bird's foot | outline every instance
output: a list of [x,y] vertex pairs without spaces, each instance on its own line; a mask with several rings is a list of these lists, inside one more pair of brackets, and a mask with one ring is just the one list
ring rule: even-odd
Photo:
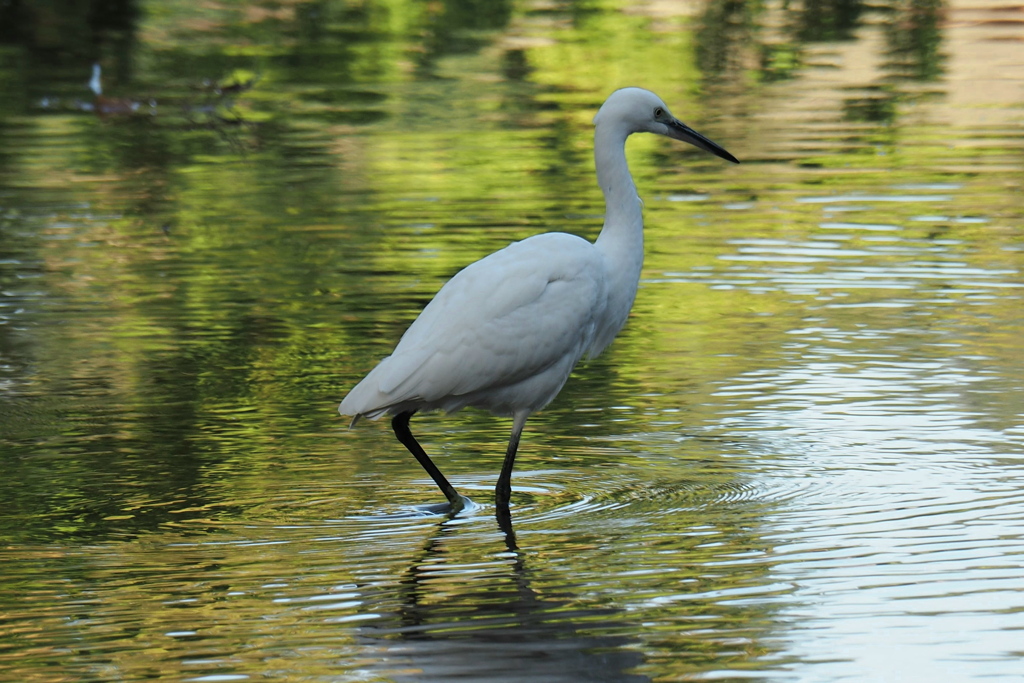
[[452,500],[442,503],[420,505],[415,507],[416,510],[425,514],[438,515],[455,515],[464,510],[469,509],[473,509],[477,507],[473,501],[467,497],[456,494],[456,498]]

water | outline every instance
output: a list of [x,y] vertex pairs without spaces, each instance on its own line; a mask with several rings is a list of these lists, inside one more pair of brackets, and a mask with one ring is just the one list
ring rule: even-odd
[[[643,4],[441,3],[134,5],[87,20],[71,10],[0,16],[0,169],[0,680],[660,681],[1018,681],[1024,674],[1020,633],[1024,626],[1024,442],[1022,134],[1020,22],[1008,8],[960,1],[843,7]],[[455,485],[478,504],[451,520],[418,511],[441,495],[381,422],[349,429],[334,411],[343,394],[384,354],[443,281],[472,259],[543,229],[595,236],[602,210],[590,163],[590,118],[608,91],[626,83],[650,86],[683,118],[743,160],[736,168],[671,141],[638,136],[627,150],[645,203],[648,253],[640,292],[628,328],[603,356],[579,368],[557,401],[529,421],[513,481],[512,526],[498,524],[490,500],[510,424],[486,415],[416,416],[417,435]],[[85,88],[95,59],[103,64],[105,105]]]

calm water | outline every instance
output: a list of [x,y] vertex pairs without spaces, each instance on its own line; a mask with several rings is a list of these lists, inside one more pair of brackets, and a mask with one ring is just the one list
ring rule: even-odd
[[[875,4],[418,2],[122,3],[83,16],[75,2],[0,6],[0,658],[1,680],[630,681],[1020,681],[1024,675],[1024,250],[1024,27],[1019,10],[978,0]],[[476,507],[450,519],[416,513],[441,495],[381,422],[349,430],[334,409],[347,390],[390,349],[424,303],[461,266],[513,240],[552,228],[595,237],[603,206],[592,175],[590,118],[610,90],[635,83],[656,90],[681,117],[744,160],[737,168],[669,140],[635,137],[628,152],[646,206],[648,249],[643,284],[629,326],[603,357],[581,366],[556,402],[529,422],[513,482],[512,534],[500,529],[490,502],[510,423],[476,412],[416,418],[423,445]],[[92,62],[102,64],[103,101],[87,88]]]

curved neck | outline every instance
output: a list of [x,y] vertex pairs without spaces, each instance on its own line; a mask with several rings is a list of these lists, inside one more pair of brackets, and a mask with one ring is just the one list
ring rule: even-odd
[[623,238],[639,238],[642,246],[642,204],[628,167],[625,154],[625,143],[628,133],[598,128],[595,130],[594,151],[598,182],[604,195],[606,205],[604,226],[598,238],[598,245],[603,241],[618,241]]
[[598,128],[595,132],[595,159],[598,181],[604,195],[606,204],[604,225],[595,244],[607,260],[612,284],[620,291],[628,291],[630,305],[637,286],[643,259],[643,228],[642,205],[628,167],[625,154],[625,142],[629,133]]
[[626,132],[603,130],[599,127],[595,132],[595,158],[598,181],[604,195],[606,205],[604,226],[595,243],[604,260],[608,295],[607,305],[591,354],[596,354],[610,342],[625,323],[637,291],[643,262],[643,233],[642,204],[631,176],[625,155]]

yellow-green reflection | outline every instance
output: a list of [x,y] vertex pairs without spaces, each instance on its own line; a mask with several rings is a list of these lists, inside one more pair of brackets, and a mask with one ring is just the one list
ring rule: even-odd
[[[1021,452],[1021,268],[1019,27],[994,8],[922,3],[511,3],[507,2],[140,3],[89,18],[66,2],[3,17],[0,116],[0,484],[5,555],[0,662],[17,680],[143,678],[178,680],[207,675],[424,681],[463,665],[479,680],[500,679],[516,657],[532,661],[542,654],[580,681],[601,665],[621,680],[745,676],[927,675],[930,660],[951,657],[971,675],[1012,678],[1023,504],[1016,484]],[[516,548],[485,507],[452,522],[401,516],[438,494],[382,423],[346,431],[334,408],[346,390],[392,346],[423,304],[461,266],[515,239],[553,228],[595,237],[602,209],[590,162],[591,115],[612,88],[643,84],[745,162],[733,169],[665,140],[637,137],[628,151],[647,209],[648,258],[632,321],[605,356],[580,368],[559,399],[529,424],[514,485]],[[505,440],[506,422],[472,413],[421,419],[424,445],[469,495],[488,501]],[[141,104],[135,116],[99,115],[86,84],[93,60],[103,63],[104,95]],[[900,662],[874,656],[882,644],[902,648]]]

